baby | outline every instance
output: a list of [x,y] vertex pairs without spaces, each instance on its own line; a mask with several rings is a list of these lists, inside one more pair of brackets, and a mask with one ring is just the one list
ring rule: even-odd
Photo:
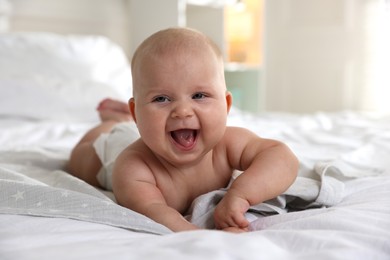
[[[98,108],[103,122],[85,135],[72,152],[69,164],[69,171],[76,176],[94,185],[112,189],[119,204],[147,216],[174,231],[194,230],[199,228],[189,222],[182,216],[188,209],[194,199],[200,195],[227,186],[234,170],[244,171],[231,185],[226,194],[216,207],[214,214],[215,226],[219,229],[235,232],[247,231],[249,223],[244,216],[249,207],[273,198],[284,192],[295,180],[298,169],[298,160],[285,144],[274,140],[264,139],[243,128],[226,126],[227,116],[232,104],[232,95],[226,90],[223,57],[217,46],[206,36],[194,30],[185,28],[171,28],[154,33],[139,46],[134,55],[131,66],[133,78],[133,95],[128,105],[111,100],[105,100]],[[113,167],[107,167],[96,151],[96,141],[101,134],[111,132],[103,135],[110,140],[108,136],[122,133],[122,141],[117,142],[122,148],[115,146],[119,154]],[[131,119],[138,129],[140,137],[134,135],[134,130],[131,126]],[[128,127],[117,122],[127,121]]]

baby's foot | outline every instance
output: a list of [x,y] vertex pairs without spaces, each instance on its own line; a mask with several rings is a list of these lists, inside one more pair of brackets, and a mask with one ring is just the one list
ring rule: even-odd
[[102,121],[105,121],[112,120],[120,122],[125,121],[133,121],[128,105],[124,102],[107,98],[100,102],[97,108],[100,117]]

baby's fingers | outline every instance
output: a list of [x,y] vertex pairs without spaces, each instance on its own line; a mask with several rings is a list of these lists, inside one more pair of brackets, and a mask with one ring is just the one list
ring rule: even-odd
[[230,214],[226,214],[220,215],[217,214],[214,216],[216,228],[220,229],[224,229],[232,227],[238,228],[243,229],[241,228],[246,228],[250,225],[247,219],[241,213],[237,212],[231,212]]
[[225,231],[233,233],[239,233],[248,232],[249,230],[249,228],[245,228],[231,227],[227,227],[229,228],[224,228],[223,231]]
[[249,222],[245,217],[243,214],[236,214],[233,216],[233,220],[235,224],[234,226],[236,227],[243,228],[247,228],[249,226]]

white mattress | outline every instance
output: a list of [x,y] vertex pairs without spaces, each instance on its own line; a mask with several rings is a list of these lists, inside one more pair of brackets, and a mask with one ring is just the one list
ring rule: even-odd
[[255,117],[234,108],[229,117],[229,124],[246,127],[264,137],[274,138],[286,142],[300,159],[299,177],[286,193],[275,199],[254,207],[247,215],[251,222],[249,233],[235,234],[214,230],[210,220],[215,196],[223,196],[222,190],[209,193],[197,198],[187,218],[206,229],[198,231],[175,233],[143,216],[116,204],[111,193],[99,190],[68,174],[64,168],[72,147],[87,130],[98,122],[94,108],[102,97],[124,98],[131,90],[131,77],[126,59],[118,47],[105,39],[93,37],[61,37],[55,34],[0,34],[0,259],[231,259],[390,259],[390,117],[346,112],[303,115],[266,113]]

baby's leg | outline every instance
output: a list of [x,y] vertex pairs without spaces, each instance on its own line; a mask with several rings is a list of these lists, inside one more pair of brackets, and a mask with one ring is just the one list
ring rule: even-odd
[[126,103],[109,99],[104,99],[99,105],[97,109],[102,121],[99,125],[89,131],[79,142],[73,149],[66,169],[73,175],[81,179],[94,186],[100,186],[96,178],[96,176],[102,166],[102,164],[93,146],[94,142],[101,134],[110,132],[115,125],[119,122],[127,121],[131,121],[132,118]]
[[67,166],[67,170],[73,175],[83,180],[92,185],[96,186],[100,186],[96,178],[98,172],[102,166],[101,162],[97,155],[93,146],[94,141],[101,135],[99,134],[110,132],[111,130],[117,122],[115,121],[104,121],[99,125],[88,132],[79,142],[74,148],[71,153],[70,159]]
[[101,101],[97,108],[100,117],[102,121],[112,120],[119,121],[132,121],[133,119],[130,113],[129,107],[128,104],[123,102],[110,99],[103,99],[105,100]]

